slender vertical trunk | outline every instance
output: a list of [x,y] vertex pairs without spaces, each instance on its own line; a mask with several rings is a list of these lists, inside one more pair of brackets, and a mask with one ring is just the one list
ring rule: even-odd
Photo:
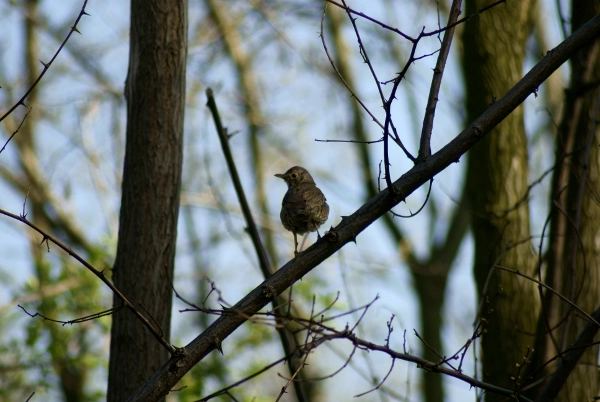
[[[482,368],[484,381],[512,390],[519,387],[519,367],[531,353],[528,348],[533,347],[539,301],[536,288],[531,282],[512,274],[492,269],[497,264],[533,276],[535,269],[535,257],[530,246],[529,209],[526,195],[528,184],[528,156],[522,106],[520,106],[469,152],[467,179],[467,192],[472,215],[472,226],[475,243],[474,270],[478,292],[482,302],[480,317],[484,321],[486,330],[482,337]],[[502,96],[521,78],[527,41],[531,28],[530,13],[535,1],[528,0],[503,4],[484,13],[466,24],[463,35],[464,47],[463,66],[467,88],[467,107],[468,121],[474,120],[494,99]],[[467,0],[466,15],[470,14],[489,3],[478,0]],[[498,396],[487,392],[486,401],[503,400]]]
[[[597,190],[600,186],[600,125],[598,121],[600,114],[600,41],[597,40],[593,45],[582,50],[572,59],[570,87],[567,91],[563,117],[556,138],[556,166],[553,177],[551,200],[551,224],[546,281],[549,285],[589,314],[600,305],[600,250],[598,246],[600,214]],[[562,362],[554,357],[566,351],[586,324],[571,306],[549,291],[544,296],[544,304],[538,325],[539,338],[536,347],[541,353],[535,362],[537,366],[550,362],[535,380],[552,373]],[[577,401],[592,400],[600,390],[600,375],[598,369],[598,345],[586,351],[560,391],[558,401]],[[572,5],[572,31],[576,30],[592,16],[600,13],[600,3],[587,0],[573,0]]]
[[[131,0],[130,54],[125,93],[127,100],[127,128],[118,244],[113,276],[115,285],[138,304],[134,307],[146,312],[168,340],[170,329],[173,276],[183,152],[183,128],[187,39],[187,1],[148,0]],[[127,309],[114,314],[111,336],[108,395],[108,401],[124,401],[169,358],[168,352],[157,342],[146,328]],[[115,297],[114,307],[121,305],[121,300]]]

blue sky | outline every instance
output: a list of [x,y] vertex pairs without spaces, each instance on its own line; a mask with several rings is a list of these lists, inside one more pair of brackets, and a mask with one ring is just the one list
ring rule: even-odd
[[[124,101],[118,102],[73,57],[79,51],[105,76],[113,90],[122,91],[127,72],[129,2],[92,0],[77,33],[44,81],[39,104],[34,106],[54,119],[40,125],[37,135],[41,162],[51,186],[89,238],[114,248],[120,193],[119,185],[125,123]],[[298,163],[310,169],[332,208],[327,228],[356,210],[365,201],[353,144],[314,142],[315,139],[347,139],[349,120],[345,92],[335,91],[327,72],[313,66],[328,66],[318,35],[320,20],[296,21],[283,17],[254,31],[248,22],[246,44],[254,46],[266,37],[285,34],[286,46],[266,46],[255,56],[265,113],[270,118],[263,147],[267,159],[266,174],[272,214],[270,222],[276,230],[281,264],[291,258],[292,236],[277,226],[280,201],[286,186],[272,175]],[[203,87],[214,87],[221,114],[231,132],[240,130],[231,143],[250,201],[254,201],[246,137],[247,130],[240,113],[239,90],[230,65],[222,60],[206,66],[206,59],[214,50],[214,42],[193,40],[205,16],[199,1],[190,1],[190,36],[184,172],[182,203],[191,209],[201,237],[206,240],[210,231],[226,239],[209,250],[202,250],[202,257],[209,267],[208,276],[218,285],[227,301],[234,303],[262,281],[243,229],[244,225],[232,187],[226,178],[224,161],[205,104]],[[402,331],[407,330],[407,343],[413,352],[422,348],[412,331],[419,326],[411,278],[380,222],[376,222],[358,237],[357,245],[350,244],[308,275],[307,281],[314,280],[315,294],[331,296],[341,291],[340,309],[361,305],[380,297],[363,321],[363,337],[381,344],[386,336],[385,322],[395,315],[393,346],[402,348]],[[445,315],[447,354],[459,348],[470,335],[476,302],[471,273],[472,242],[467,235],[450,278]],[[418,254],[424,257],[433,237],[441,239],[462,189],[463,159],[435,177],[432,198],[440,214],[434,223],[427,210],[413,218],[399,221]],[[3,278],[0,293],[0,315],[9,313],[1,308],[15,298],[32,275],[25,227],[4,217],[0,221],[0,272]],[[396,126],[409,149],[416,153],[416,144],[435,57],[422,60],[410,69],[408,82],[402,86],[394,110]],[[432,150],[436,152],[466,126],[461,108],[463,93],[457,54],[454,48],[446,70],[433,133]],[[391,11],[378,3],[368,13],[415,36],[424,25],[427,30],[436,29],[436,15],[422,2],[406,2]],[[13,82],[22,82],[20,14],[2,1],[3,37],[11,39],[2,45],[3,75]],[[194,251],[180,220],[175,286],[184,293],[192,294],[201,275],[194,271]],[[361,97],[378,117],[383,116],[369,71],[361,64],[352,32],[348,29],[346,39],[354,60],[355,76]],[[325,383],[323,390],[332,388],[343,401],[372,387],[353,370],[345,370]],[[67,0],[60,2],[41,1],[42,12],[54,26],[68,28],[82,2]],[[419,370],[409,364],[397,364],[387,384],[405,389],[402,393],[411,401],[417,401]],[[372,58],[378,61],[378,76],[389,79],[400,69],[385,57],[387,46],[366,35],[366,42]],[[174,303],[173,338],[186,343],[197,335],[189,315],[177,313],[182,304]],[[21,211],[24,197],[0,180],[0,208],[16,213]],[[552,154],[543,140],[531,148],[532,178],[544,169]],[[389,359],[375,353],[355,357],[354,363],[366,369],[371,365],[381,377],[387,372]],[[560,41],[553,2],[546,0],[541,8],[553,47]],[[319,349],[312,364],[327,372],[344,363],[333,350]],[[536,111],[542,100],[531,97],[526,102],[528,132],[533,134],[547,117]],[[448,402],[473,398],[473,390],[457,380],[447,378]],[[214,192],[206,183],[208,166],[218,181],[216,186],[227,208],[228,221],[215,209]],[[533,233],[537,233],[545,215],[543,194],[534,194],[532,213]],[[422,188],[395,209],[402,214],[417,210],[426,196]],[[393,176],[397,178],[412,166],[397,148],[391,154]],[[47,34],[42,34],[39,59],[47,61],[59,44]],[[382,144],[371,145],[372,175],[376,175],[382,155]],[[0,155],[0,166],[17,169],[14,153],[10,149]],[[437,49],[437,39],[430,38],[419,47],[420,55]],[[232,368],[232,380],[245,364],[225,355]],[[380,138],[380,128],[366,120],[371,139]],[[277,345],[264,348],[273,359],[281,354]],[[358,24],[366,33],[375,28],[361,19]],[[399,39],[400,47],[407,52],[410,44]],[[275,372],[271,374],[276,388],[281,386]],[[367,3],[356,1],[349,4],[359,9]],[[6,98],[0,93],[2,111],[7,107]],[[473,372],[472,354],[465,372]],[[348,345],[335,346],[348,354]],[[232,0],[234,7],[245,3]],[[15,91],[23,91],[25,87],[17,85]],[[106,290],[107,308],[111,298]],[[237,241],[232,231],[244,239]],[[317,238],[312,234],[308,245]]]

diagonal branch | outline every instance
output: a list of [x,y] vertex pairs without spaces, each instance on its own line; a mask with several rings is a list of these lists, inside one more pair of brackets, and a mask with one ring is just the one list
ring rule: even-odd
[[435,67],[424,117],[420,139],[420,146],[417,160],[422,161],[431,155],[431,148],[430,144],[437,102],[446,63],[450,50],[455,29],[453,25],[457,20],[461,12],[461,8],[462,0],[453,0],[447,25],[451,27],[445,30],[441,47]]
[[587,346],[594,342],[594,338],[600,328],[595,322],[600,321],[600,308],[597,308],[592,315],[594,321],[588,322],[577,338],[575,342],[570,346],[568,351],[560,358],[558,367],[547,382],[546,385],[536,400],[536,402],[549,402],[554,401],[559,392],[565,383],[570,374],[577,365],[582,355],[588,348]]
[[34,82],[31,86],[26,92],[11,108],[0,117],[0,121],[2,121],[8,116],[20,105],[24,105],[24,101],[31,93],[37,85],[41,80],[66,44],[74,32],[81,33],[77,30],[77,26],[79,22],[84,15],[89,15],[85,10],[88,0],[84,0],[83,4],[75,21],[68,34],[55,53],[48,63],[45,63],[40,60],[40,62],[44,67],[42,71]]
[[168,342],[164,336],[161,329],[157,327],[156,323],[153,317],[147,318],[136,306],[140,304],[130,301],[104,274],[104,270],[100,271],[95,268],[78,254],[69,247],[56,238],[52,237],[32,222],[26,219],[25,215],[21,216],[13,214],[7,211],[0,209],[0,214],[21,222],[25,224],[43,236],[41,244],[46,243],[49,249],[49,242],[53,243],[84,266],[109,287],[114,294],[121,299],[123,305],[116,308],[114,310],[120,309],[122,307],[126,307],[146,326],[161,345],[172,354],[178,355],[179,350]]
[[259,260],[260,268],[265,278],[271,275],[272,271],[268,256],[264,247],[261,241],[257,226],[254,220],[242,186],[241,182],[229,145],[229,140],[226,130],[223,126],[216,104],[212,89],[208,88],[206,91],[207,101],[207,106],[211,112],[216,128],[217,132],[231,177],[244,216],[247,224],[247,228]]
[[[265,279],[269,277],[272,273],[272,267],[265,249],[262,243],[258,229],[251,212],[245,194],[229,144],[229,139],[227,135],[226,128],[222,124],[212,89],[208,88],[206,91],[207,99],[207,105],[212,113],[217,132],[230,173],[241,208],[247,224],[247,228],[259,260],[260,268]],[[277,325],[276,327],[280,337],[285,354],[290,356],[289,364],[292,373],[297,373],[303,365],[297,366],[296,361],[293,357],[293,353],[292,346],[296,339],[286,330],[285,325]],[[294,388],[299,402],[303,402],[307,400],[307,390],[303,383],[299,382],[294,382]],[[279,295],[279,297],[273,297],[273,310],[280,306],[288,305],[288,301],[283,296]]]
[[460,157],[478,142],[527,98],[556,70],[576,52],[592,42],[600,35],[600,14],[591,20],[545,56],[530,72],[500,99],[492,105],[468,127],[442,149],[414,167],[393,183],[393,187],[384,190],[373,197],[350,216],[344,218],[340,224],[303,253],[302,257],[290,261],[241,300],[224,315],[216,320],[213,324],[186,346],[185,356],[174,356],[149,379],[129,400],[134,401],[153,401],[165,396],[174,385],[196,364],[212,351],[251,316],[267,305],[274,296],[282,292],[348,243],[355,241],[357,236],[375,221],[429,180],[451,164],[459,161]]

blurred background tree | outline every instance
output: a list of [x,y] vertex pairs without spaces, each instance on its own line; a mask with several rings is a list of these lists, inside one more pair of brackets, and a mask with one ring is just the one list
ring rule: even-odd
[[[526,279],[492,268],[495,264],[541,279],[589,313],[600,307],[596,248],[597,223],[598,41],[558,72],[470,153],[468,163],[455,164],[437,176],[423,212],[407,220],[386,216],[294,287],[293,303],[308,312],[314,294],[319,310],[338,297],[334,312],[352,310],[380,296],[355,332],[362,338],[381,344],[388,335],[387,320],[394,328],[389,345],[435,361],[453,354],[470,339],[480,318],[486,318],[487,332],[466,355],[462,371],[508,389],[516,387],[512,376],[533,376],[538,382],[527,392],[534,399],[560,361],[535,370],[570,346],[586,322],[571,306]],[[381,129],[362,111],[330,66],[319,37],[324,2],[238,0],[189,2],[182,188],[173,284],[179,293],[201,305],[214,284],[231,305],[263,280],[205,103],[204,89],[214,88],[241,177],[274,270],[294,256],[291,236],[277,219],[285,185],[272,176],[298,164],[310,169],[332,208],[327,226],[334,226],[386,184],[380,177],[383,144],[364,144],[381,138]],[[0,155],[0,208],[16,213],[24,210],[29,220],[63,241],[110,277],[116,251],[125,145],[126,105],[123,97],[128,58],[129,4],[109,0],[86,7],[88,14],[39,85],[20,108],[2,121],[2,138],[8,139],[28,113],[17,134]],[[39,235],[7,217],[2,219],[0,273],[2,277],[0,399],[24,400],[31,394],[53,400],[104,400],[108,383],[109,317],[65,327],[25,315],[16,305],[52,318],[68,320],[111,308],[112,295],[85,269],[51,246],[49,252]],[[436,152],[521,78],[541,56],[600,11],[593,0],[531,1],[504,3],[458,27],[438,101],[431,151]],[[0,2],[3,44],[0,50],[0,101],[5,111],[23,95],[63,39],[82,5],[79,1],[22,0]],[[276,333],[268,326],[246,324],[223,343],[224,356],[212,353],[181,380],[182,391],[170,394],[168,400],[195,400],[253,373],[283,355]],[[308,378],[326,377],[325,381],[311,382],[309,400],[347,400],[378,385],[389,371],[389,357],[359,351],[346,363],[352,347],[330,341],[309,356]],[[323,33],[333,59],[345,81],[381,122],[384,116],[370,72],[360,57],[352,27],[343,11],[329,4]],[[422,372],[409,363],[397,364],[379,390],[361,397],[368,400],[460,401],[484,393],[443,375]],[[435,55],[414,62],[398,92],[392,113],[403,143],[416,156]],[[348,5],[412,36],[445,25],[451,2],[381,1]],[[403,68],[411,48],[410,42],[361,18],[357,25],[379,77],[390,79]],[[556,400],[588,400],[598,394],[598,349],[590,348]],[[273,400],[290,375],[282,364],[230,392],[239,400]],[[211,315],[178,311],[187,307],[176,300],[173,309],[171,343],[182,346],[214,321]],[[425,203],[427,189],[420,189],[394,211],[406,216]],[[394,180],[414,165],[398,148],[390,153]],[[441,36],[421,40],[418,56],[438,50]],[[462,5],[465,16],[493,2],[472,0]],[[335,321],[340,328],[360,314]],[[485,400],[502,400],[493,394],[486,393]],[[532,363],[517,370],[527,357]],[[357,142],[318,142],[314,139]],[[291,391],[283,399],[296,400]]]

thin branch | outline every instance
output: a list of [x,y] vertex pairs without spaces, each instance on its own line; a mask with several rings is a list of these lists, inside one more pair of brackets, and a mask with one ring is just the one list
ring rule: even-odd
[[[388,188],[392,187],[392,182],[389,168],[390,164],[389,157],[389,129],[391,118],[391,105],[395,96],[397,85],[394,86],[390,95],[389,100],[386,100],[381,85],[382,85],[375,71],[362,40],[360,33],[356,24],[356,20],[347,9],[347,5],[345,0],[341,0],[350,21],[353,27],[359,46],[359,51],[362,56],[364,62],[368,67],[378,90],[380,98],[386,114],[386,118],[383,129],[384,157],[385,180]],[[414,55],[414,51],[416,50],[416,44],[415,42],[410,56]],[[412,61],[410,58],[405,67],[407,69]]]
[[410,42],[415,42],[415,39],[405,34],[399,30],[383,23],[378,20],[367,15],[361,12],[359,12],[349,7],[345,4],[340,4],[332,0],[326,0],[327,2],[332,4],[344,10],[348,13],[352,14],[357,15],[374,23],[384,28],[396,33],[400,35],[407,40],[412,41]]
[[125,307],[124,305],[114,308],[109,309],[101,312],[96,313],[83,317],[78,318],[73,320],[68,320],[68,321],[53,319],[36,312],[37,313],[32,314],[27,311],[22,305],[18,305],[24,312],[32,318],[34,318],[37,316],[42,317],[46,321],[48,321],[62,324],[63,326],[68,325],[77,324],[106,316],[111,315]]
[[445,30],[453,28],[458,25],[459,25],[468,21],[474,17],[489,10],[494,7],[507,2],[507,0],[499,0],[474,12],[470,15],[459,20],[443,28],[433,31],[425,33],[423,36],[433,36],[444,31]]
[[561,5],[561,1],[559,0],[555,0],[556,10],[558,15],[560,19],[561,24],[560,25],[562,34],[562,38],[566,38],[568,34],[569,21],[568,20],[563,12]]
[[327,143],[331,142],[334,143],[347,143],[368,144],[372,144],[379,143],[383,141],[383,138],[379,138],[381,139],[371,141],[367,141],[349,140],[329,140],[315,139],[316,142],[323,142]]
[[588,322],[594,323],[600,329],[600,322],[596,321],[592,316],[583,310],[579,307],[573,302],[549,286],[538,280],[525,274],[524,274],[517,270],[513,270],[499,265],[495,265],[492,267],[498,269],[515,274],[536,283],[540,286],[544,287],[578,311],[590,321]]
[[429,182],[429,186],[428,191],[426,195],[426,197],[421,206],[416,212],[412,213],[412,212],[408,215],[404,215],[398,214],[392,211],[393,210],[388,211],[395,217],[406,218],[410,218],[415,216],[419,214],[424,208],[426,206],[431,194],[433,180],[432,178]]
[[422,129],[420,139],[420,146],[417,160],[422,161],[431,155],[431,145],[430,145],[433,128],[435,113],[443,75],[446,63],[450,50],[454,33],[454,24],[457,20],[461,12],[461,8],[462,0],[453,0],[447,24],[448,28],[444,31],[444,35],[439,55],[435,66],[428,99],[423,120]]
[[[504,119],[530,95],[555,71],[575,53],[595,40],[600,36],[600,15],[593,18],[550,52],[538,63],[513,87],[449,143],[422,163],[416,165],[393,183],[393,187],[385,189],[373,197],[324,236],[325,241],[316,243],[303,252],[303,258],[290,261],[273,274],[269,279],[260,284],[237,303],[231,310],[236,313],[220,317],[208,328],[187,345],[185,357],[173,357],[160,368],[129,400],[133,401],[147,401],[156,400],[163,396],[196,364],[215,348],[215,339],[222,340],[229,336],[251,316],[257,313],[272,300],[272,295],[281,293],[348,243],[356,241],[358,235],[375,221],[433,177],[453,163],[458,162],[461,157]],[[446,373],[462,379],[462,373]],[[478,386],[483,383],[474,379],[471,385]]]
[[[245,219],[247,224],[247,230],[250,235],[259,263],[264,279],[267,279],[272,273],[272,268],[266,251],[262,243],[258,229],[251,212],[245,194],[229,144],[229,140],[226,130],[222,124],[212,89],[208,87],[206,91],[207,101],[207,106],[211,112],[216,128],[217,132],[235,190]],[[292,353],[292,346],[297,340],[285,330],[283,322],[278,321],[276,326],[285,354],[288,355]],[[306,396],[307,392],[299,383],[294,383],[296,395],[299,401],[303,402],[307,400]],[[272,302],[274,311],[278,305],[283,306],[289,303],[283,296],[274,294]],[[289,359],[290,371],[297,374],[302,366],[296,367],[294,359]]]
[[372,343],[358,338],[350,333],[337,333],[337,338],[344,338],[349,340],[356,346],[361,346],[372,351],[379,351],[388,354],[390,357],[415,363],[421,368],[429,372],[444,374],[456,378],[473,386],[496,394],[508,396],[524,402],[534,402],[529,399],[521,395],[515,393],[511,390],[503,388],[478,380],[459,371],[445,368],[440,366],[436,363],[411,355],[397,352],[385,346]]
[[301,364],[298,365],[298,367],[291,377],[284,386],[280,392],[280,393],[275,401],[276,402],[280,402],[281,398],[286,392],[289,387],[289,385],[293,383],[296,377],[300,372],[302,368],[304,368],[308,354],[304,354],[304,356]]
[[9,138],[7,140],[3,146],[0,150],[0,154],[3,152],[8,144],[16,134],[17,134],[24,123],[26,119],[30,113],[32,109],[33,108],[29,108],[29,109],[25,115],[24,116],[19,125]]
[[125,306],[148,328],[161,345],[173,355],[180,355],[182,351],[170,344],[165,339],[150,322],[148,318],[143,315],[136,307],[113,283],[106,278],[103,271],[99,271],[95,268],[69,247],[57,239],[51,236],[45,232],[36,225],[28,220],[23,216],[15,215],[7,211],[0,209],[0,214],[4,215],[27,225],[43,236],[42,243],[46,242],[49,248],[49,242],[51,242],[67,253],[90,271],[110,288],[122,301]]
[[396,359],[392,359],[392,361],[389,369],[387,373],[384,377],[377,385],[377,386],[368,391],[358,394],[354,396],[356,398],[361,397],[365,395],[375,391],[379,389],[383,386],[384,383],[392,372],[395,364]]
[[[414,43],[421,38],[414,38],[404,33],[398,29],[390,26],[378,20],[344,5],[338,3],[333,0],[325,0],[328,2],[348,12],[368,20],[380,26],[401,36],[407,40]],[[478,10],[470,15],[459,20],[443,28],[420,34],[421,37],[428,36],[434,36],[446,30],[454,27],[465,22],[482,13],[498,5],[506,2],[508,0],[499,0],[491,4]]]
[[77,29],[77,25],[82,17],[85,15],[89,15],[85,10],[88,0],[84,0],[82,7],[74,23],[66,37],[57,50],[51,59],[48,63],[40,62],[44,67],[42,71],[34,82],[31,86],[21,98],[0,118],[0,122],[4,120],[8,116],[20,105],[25,105],[24,100],[30,95],[33,90],[41,80],[57,57],[71,36],[75,32],[80,33]]
[[324,21],[326,14],[326,8],[325,8],[322,15],[321,22],[321,28],[320,35],[323,47],[327,57],[334,70],[346,88],[350,93],[353,98],[358,102],[365,111],[377,125],[383,129],[383,124],[375,117],[361,100],[352,89],[346,81],[337,67],[330,54],[325,41],[324,30]]
[[455,370],[457,369],[451,365],[449,361],[454,359],[454,356],[447,358],[439,354],[439,352],[434,348],[429,345],[414,328],[413,330],[418,339],[431,351],[440,359],[440,361],[437,365],[446,364],[452,369]]
[[594,323],[600,322],[600,308],[597,308],[592,315],[592,321],[588,322],[568,351],[559,361],[558,367],[551,377],[535,402],[550,402],[555,400],[556,396],[562,387],[572,371],[577,365],[584,352],[589,348],[586,347],[592,343],[600,327]]
[[267,371],[273,367],[285,361],[288,357],[287,356],[277,360],[254,373],[218,391],[204,397],[195,402],[203,402],[208,401],[216,397],[227,393],[232,389],[247,382],[252,379]]
[[341,0],[345,8],[349,19],[353,27],[358,43],[359,47],[359,51],[362,56],[363,60],[367,65],[370,71],[373,78],[381,100],[383,102],[385,102],[385,97],[381,85],[374,68],[371,62],[366,49],[363,42],[359,31],[356,24],[356,19],[351,16],[347,9],[347,4],[346,6],[345,0]]
[[261,270],[265,278],[271,275],[272,271],[268,256],[263,246],[247,200],[245,194],[229,145],[229,141],[226,130],[223,126],[217,107],[212,89],[208,87],[206,91],[207,101],[207,106],[211,112],[226,161],[237,196],[245,219],[247,224],[247,229],[253,243],[260,265]]

